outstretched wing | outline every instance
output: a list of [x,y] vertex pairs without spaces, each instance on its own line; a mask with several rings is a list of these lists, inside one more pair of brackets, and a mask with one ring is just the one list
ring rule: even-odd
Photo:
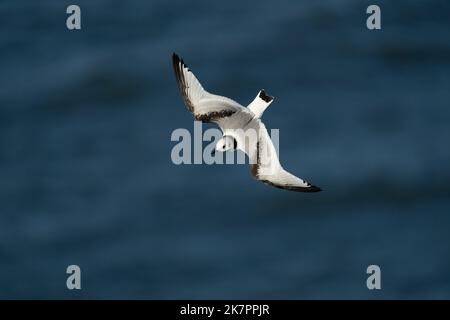
[[302,192],[316,192],[321,191],[321,189],[290,173],[283,169],[279,161],[275,148],[264,124],[260,121],[259,130],[258,141],[256,144],[256,163],[252,165],[251,172],[255,178],[267,184],[278,188]]
[[212,94],[206,91],[192,72],[184,62],[177,54],[173,53],[172,60],[175,73],[178,84],[185,103],[197,121],[212,122],[216,123],[221,119],[230,116],[244,108],[238,103],[228,98]]

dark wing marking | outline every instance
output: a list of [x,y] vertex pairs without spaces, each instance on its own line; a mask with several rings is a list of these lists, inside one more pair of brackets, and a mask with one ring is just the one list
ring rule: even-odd
[[[272,148],[273,145],[271,141],[266,142],[262,142],[259,140],[256,144],[256,163],[251,165],[251,172],[254,177],[258,180],[270,186],[282,189],[299,192],[318,192],[322,189],[313,185],[291,174],[282,168],[278,161],[269,162],[274,166],[271,170],[272,174],[264,173],[264,170],[262,170],[262,166],[261,159],[264,155],[263,154],[262,146],[266,145],[270,143]],[[265,130],[263,139],[270,139],[270,137],[266,136],[266,132]]]
[[187,92],[188,87],[186,83],[183,71],[183,69],[187,69],[188,73],[190,70],[186,64],[184,62],[177,54],[173,53],[172,58],[173,66],[175,74],[180,91],[187,106],[189,110],[193,113],[194,111],[194,106]]
[[266,102],[270,102],[274,99],[273,97],[268,95],[264,89],[263,88],[260,92],[259,96],[262,100]]
[[308,187],[304,187],[292,185],[287,185],[277,184],[272,182],[268,180],[259,180],[266,184],[274,187],[291,191],[302,192],[318,192],[322,191],[322,189],[313,185],[307,184],[310,186]]
[[190,111],[194,116],[196,120],[207,122],[216,122],[222,118],[231,116],[242,108],[238,103],[228,98],[212,94],[206,91],[192,72],[182,59],[177,54],[173,53],[172,60],[174,71],[179,88],[185,103]]

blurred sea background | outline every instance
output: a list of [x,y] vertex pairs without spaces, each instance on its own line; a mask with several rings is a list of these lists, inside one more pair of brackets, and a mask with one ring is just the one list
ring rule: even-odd
[[[2,0],[0,10],[0,298],[115,299],[450,299],[450,4],[448,0],[380,1],[343,0],[315,1],[110,1]],[[323,188],[320,194],[302,194],[271,188],[252,179],[248,165],[174,165],[171,160],[171,132],[179,127],[193,131],[193,118],[184,105],[170,64],[173,50],[182,56],[208,90],[234,99],[246,106],[262,88],[277,98],[262,116],[268,128],[280,128],[280,158],[286,169]],[[366,7],[372,3],[381,6],[382,31],[371,31],[366,28]],[[71,3],[81,6],[82,30],[70,32],[66,27],[66,9]],[[66,289],[66,267],[72,264],[81,266],[82,291]],[[368,291],[366,268],[372,264],[381,266],[382,290]]]

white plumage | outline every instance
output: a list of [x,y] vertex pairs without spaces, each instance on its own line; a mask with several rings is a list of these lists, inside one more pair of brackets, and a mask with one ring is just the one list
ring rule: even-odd
[[[265,126],[260,119],[264,111],[273,102],[273,98],[262,89],[247,108],[233,100],[222,96],[212,94],[206,91],[195,76],[183,61],[174,53],[172,58],[174,70],[181,93],[187,106],[196,119],[205,122],[211,122],[217,124],[223,132],[223,136],[234,139],[234,148],[245,152],[251,160],[251,172],[255,178],[271,186],[294,191],[311,192],[321,191],[321,189],[308,183],[283,169],[280,163],[274,146]],[[226,150],[216,149],[220,151]]]

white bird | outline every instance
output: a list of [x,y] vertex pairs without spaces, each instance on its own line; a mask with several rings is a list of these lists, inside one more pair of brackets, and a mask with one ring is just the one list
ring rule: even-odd
[[[250,159],[252,175],[258,180],[275,187],[294,191],[309,192],[317,192],[322,190],[284,170],[280,163],[274,146],[265,126],[260,119],[264,111],[273,102],[273,97],[269,96],[264,90],[260,91],[253,101],[246,108],[233,100],[228,98],[207,92],[184,62],[177,54],[173,53],[172,60],[177,81],[185,103],[195,119],[204,122],[209,122],[217,124],[223,132],[223,137],[217,142],[215,150],[222,152],[230,150],[240,150],[246,153]],[[255,132],[254,138],[249,138],[248,132]]]

